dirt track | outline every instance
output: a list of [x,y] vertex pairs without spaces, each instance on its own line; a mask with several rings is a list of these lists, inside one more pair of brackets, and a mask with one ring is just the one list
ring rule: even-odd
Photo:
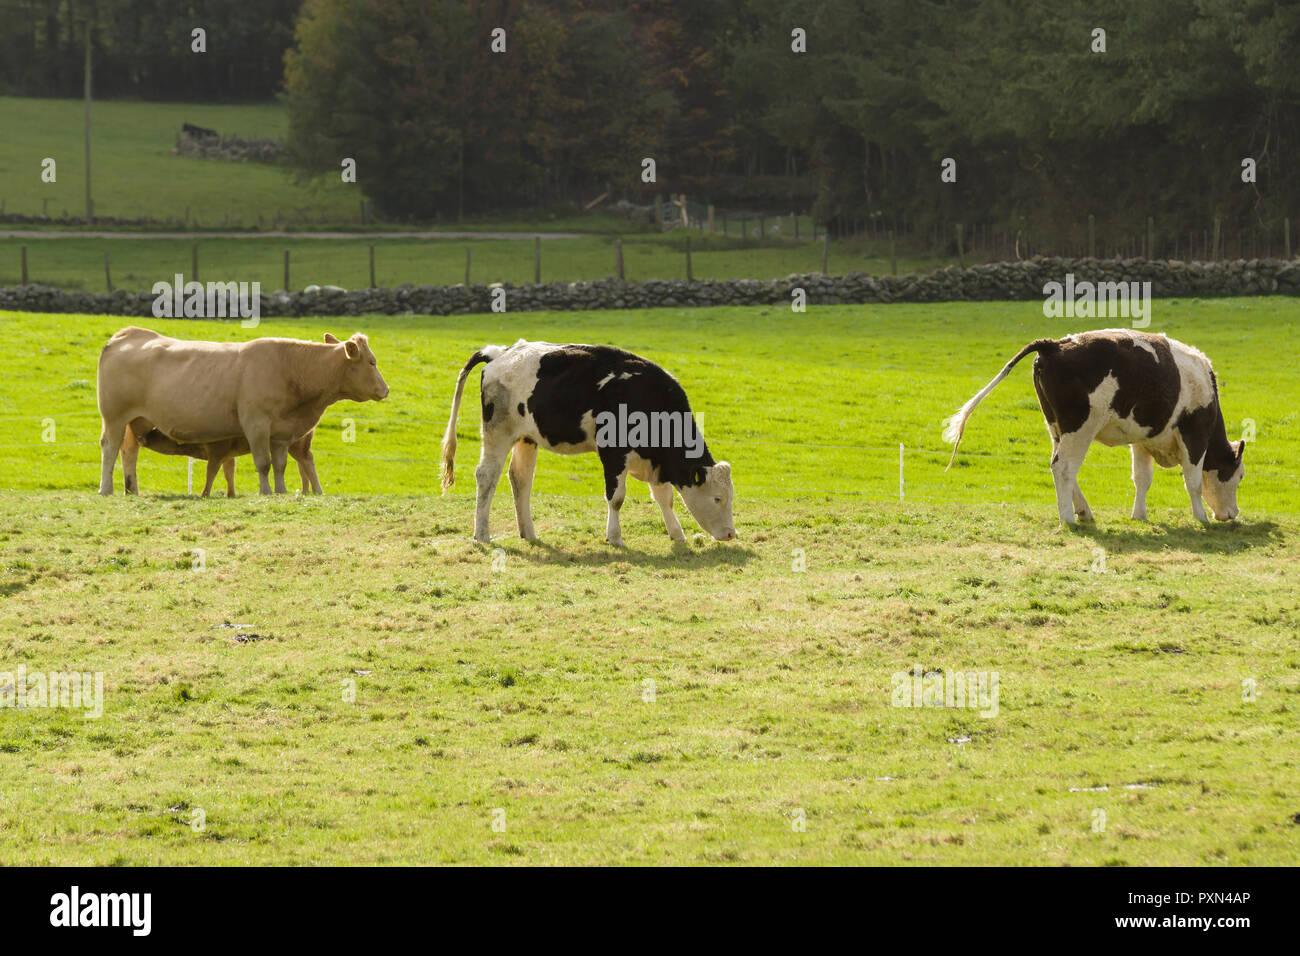
[[375,239],[379,240],[424,239],[487,239],[528,240],[539,238],[544,240],[584,238],[588,234],[574,233],[492,232],[456,231],[390,232],[355,232],[242,231],[154,232],[96,231],[0,230],[0,238],[64,239],[68,238],[193,240],[219,238],[289,238],[335,240]]

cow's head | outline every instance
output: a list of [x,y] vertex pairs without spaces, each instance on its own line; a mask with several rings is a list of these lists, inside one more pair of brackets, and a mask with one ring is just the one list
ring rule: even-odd
[[733,540],[737,537],[732,516],[733,488],[729,463],[724,461],[698,468],[695,475],[699,480],[694,484],[678,486],[678,490],[688,509],[702,528],[720,541]]
[[1236,495],[1238,487],[1244,475],[1243,460],[1245,441],[1233,442],[1234,460],[1230,476],[1225,481],[1221,477],[1221,469],[1206,469],[1203,474],[1202,492],[1216,519],[1220,521],[1229,521],[1235,519],[1239,513]]
[[324,340],[327,344],[339,345],[343,351],[346,362],[343,380],[340,390],[344,397],[355,401],[382,400],[389,394],[389,388],[377,367],[377,360],[370,348],[367,337],[361,333],[356,333],[346,341],[342,342],[330,333],[325,333]]

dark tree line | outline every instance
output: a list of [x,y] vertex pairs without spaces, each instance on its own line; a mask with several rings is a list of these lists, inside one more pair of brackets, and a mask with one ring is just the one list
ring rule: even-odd
[[[81,73],[79,22],[93,15],[99,94],[188,99],[266,98],[283,88],[291,109],[290,153],[303,174],[337,175],[342,157],[357,159],[360,188],[387,217],[431,218],[590,198],[603,191],[640,201],[676,191],[723,205],[812,209],[834,231],[870,220],[922,233],[962,221],[1077,241],[1090,213],[1102,228],[1142,231],[1149,216],[1162,237],[1201,229],[1214,219],[1274,230],[1284,215],[1300,224],[1300,0],[1056,0],[1048,5],[999,0],[228,0],[0,0],[0,89],[31,95],[78,95]],[[206,57],[188,54],[189,29],[201,20],[210,25]],[[656,183],[640,179],[645,157],[656,160]],[[491,52],[491,32],[504,28],[506,52]],[[943,160],[955,160],[956,182],[940,181]],[[806,33],[806,53],[792,50],[795,28]],[[1254,182],[1242,182],[1243,159],[1254,164]]]
[[[0,92],[11,95],[49,97],[74,97],[82,95],[86,22],[90,21],[95,93],[99,98],[137,98],[156,101],[264,101],[273,98],[281,88],[284,52],[292,41],[294,23],[303,0],[0,0]],[[192,53],[191,36],[196,27],[207,32],[207,51],[201,54]]]
[[[992,223],[1059,239],[1077,238],[1090,213],[1106,226],[1139,230],[1151,216],[1162,236],[1202,227],[1214,217],[1273,229],[1285,215],[1300,221],[1300,4],[1292,0],[1165,0],[1155,5],[1116,0],[1065,0],[1036,6],[1008,0],[690,0],[488,0],[307,0],[287,72],[296,160],[305,170],[332,171],[341,155],[364,154],[368,192],[386,211],[428,216],[594,194],[607,185],[630,197],[681,191],[720,202],[810,206],[833,229],[875,218],[916,231],[960,221]],[[489,30],[507,29],[507,54],[489,53]],[[641,183],[641,157],[657,161],[658,182]],[[956,183],[940,181],[943,159],[956,162]],[[792,50],[795,28],[806,32],[806,53]],[[1241,179],[1246,159],[1254,163],[1254,183]]]

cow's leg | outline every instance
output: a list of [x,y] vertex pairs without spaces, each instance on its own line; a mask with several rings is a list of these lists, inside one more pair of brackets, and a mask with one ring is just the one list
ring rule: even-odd
[[1154,458],[1143,448],[1135,444],[1131,446],[1132,468],[1132,479],[1135,489],[1135,495],[1133,508],[1131,516],[1134,520],[1146,521],[1148,516],[1146,497],[1153,480],[1154,468]]
[[1093,431],[1086,428],[1072,433],[1063,434],[1054,451],[1051,463],[1051,469],[1054,481],[1058,506],[1058,512],[1061,522],[1069,526],[1075,526],[1074,504],[1077,485],[1077,475],[1092,439]]
[[234,457],[231,457],[222,462],[222,467],[227,487],[227,498],[232,498],[236,497],[235,483],[234,479],[236,463]]
[[1080,487],[1076,476],[1072,486],[1072,500],[1075,514],[1078,520],[1086,522],[1094,522],[1094,517]]
[[605,478],[605,494],[607,502],[607,524],[606,541],[617,548],[623,545],[619,513],[626,495],[627,455],[615,449],[605,449],[600,452]]
[[201,497],[206,498],[210,497],[213,485],[217,474],[222,469],[223,463],[219,457],[214,455],[206,461],[205,478],[205,482]]
[[113,491],[113,475],[118,455],[124,440],[124,436],[129,424],[125,421],[112,421],[104,419],[100,438],[101,456],[101,480],[99,490],[100,495],[111,495]]
[[674,489],[671,483],[664,482],[650,485],[652,497],[661,509],[666,529],[671,539],[680,542],[685,542],[684,532],[673,511],[674,495]]
[[124,477],[124,490],[127,495],[138,495],[139,490],[138,483],[137,465],[140,445],[129,425],[124,431],[123,440],[120,451]]
[[508,473],[514,500],[519,535],[530,542],[537,539],[531,515],[530,498],[538,451],[538,446],[529,439],[525,438],[515,443],[512,451]]
[[272,494],[270,479],[272,459],[269,422],[240,422],[249,445],[259,480],[259,493],[265,495]]
[[271,446],[272,463],[274,472],[275,493],[284,495],[287,491],[284,479],[284,473],[288,459],[288,442],[273,442]]
[[1185,488],[1188,493],[1194,517],[1199,521],[1204,523],[1208,522],[1202,499],[1203,460],[1194,463],[1190,461],[1184,451],[1181,464]]
[[475,471],[476,487],[476,508],[474,534],[476,540],[485,544],[490,543],[489,520],[491,503],[507,457],[510,451],[510,443],[499,440],[493,440],[490,434],[484,434],[482,443],[480,459]]
[[307,494],[311,493],[322,494],[315,466],[313,452],[308,448],[295,455],[295,459],[299,472],[302,485],[302,493]]

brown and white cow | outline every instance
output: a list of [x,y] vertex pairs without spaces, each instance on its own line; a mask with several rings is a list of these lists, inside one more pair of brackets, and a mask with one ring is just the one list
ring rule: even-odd
[[737,538],[732,518],[733,488],[729,463],[714,461],[698,429],[684,390],[668,372],[645,358],[609,346],[564,345],[520,340],[510,347],[486,346],[473,354],[459,374],[442,447],[442,484],[444,492],[453,484],[457,418],[466,381],[474,366],[487,362],[481,380],[481,456],[476,470],[477,500],[474,535],[479,542],[489,543],[489,508],[507,457],[519,533],[524,539],[537,540],[529,505],[538,447],[561,454],[597,453],[603,466],[607,512],[606,541],[617,547],[623,546],[619,515],[629,475],[649,484],[671,539],[684,542],[685,535],[673,511],[674,488],[703,529],[722,542]]
[[1033,381],[1053,446],[1051,463],[1060,520],[1068,525],[1094,519],[1076,479],[1088,447],[1095,440],[1109,446],[1130,445],[1135,496],[1132,518],[1147,519],[1146,498],[1156,463],[1164,467],[1180,466],[1194,517],[1207,521],[1202,495],[1218,521],[1230,521],[1239,515],[1236,493],[1243,476],[1244,441],[1229,442],[1219,401],[1217,380],[1210,362],[1199,350],[1165,336],[1120,328],[1075,334],[1059,340],[1042,339],[1029,343],[1004,366],[1000,373],[945,422],[944,439],[954,445],[951,467],[967,421],[975,408],[1024,356],[1034,352]]
[[[100,354],[96,390],[102,422],[100,494],[112,494],[114,464],[128,428],[137,436],[154,430],[183,446],[245,439],[259,474],[261,494],[271,494],[270,473],[274,466],[276,493],[285,493],[284,472],[290,445],[315,428],[325,409],[339,400],[383,400],[389,391],[365,336],[358,333],[343,343],[327,332],[324,344],[275,337],[228,343],[177,340],[146,329],[131,327],[116,332]],[[128,484],[127,493],[139,490]]]
[[[179,455],[206,461],[207,465],[202,497],[209,497],[218,471],[223,471],[226,481],[228,499],[236,496],[234,480],[235,458],[250,453],[248,442],[242,436],[217,442],[194,444],[182,444],[166,436],[155,427],[138,434],[128,425],[121,450],[125,486],[138,492],[137,463],[139,448],[143,447],[160,454]],[[315,429],[288,445],[288,452],[297,465],[302,485],[302,494],[323,494],[316,470],[311,445]]]

